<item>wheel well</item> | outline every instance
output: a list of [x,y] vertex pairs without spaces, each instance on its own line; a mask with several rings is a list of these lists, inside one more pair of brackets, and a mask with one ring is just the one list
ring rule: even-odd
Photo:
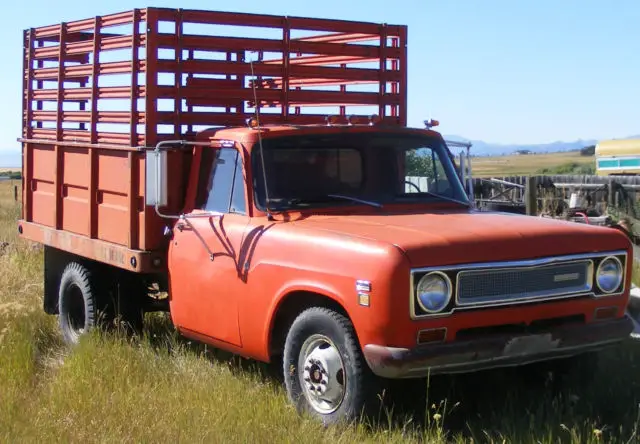
[[58,295],[61,277],[66,266],[71,262],[76,262],[87,268],[93,272],[97,281],[104,283],[115,283],[113,282],[125,283],[129,285],[144,285],[149,276],[140,275],[92,260],[61,250],[45,245],[44,250],[44,311],[49,314],[59,314],[58,301]]
[[286,295],[280,303],[275,314],[270,337],[269,350],[270,357],[273,358],[282,354],[284,350],[284,345],[288,329],[298,315],[307,308],[314,307],[322,307],[334,310],[351,320],[348,314],[342,305],[333,299],[324,295],[317,293],[305,291],[295,291]]
[[87,266],[86,260],[70,253],[45,245],[44,250],[44,299],[43,304],[45,313],[50,314],[58,314],[58,293],[62,274],[65,268],[70,262],[74,261]]

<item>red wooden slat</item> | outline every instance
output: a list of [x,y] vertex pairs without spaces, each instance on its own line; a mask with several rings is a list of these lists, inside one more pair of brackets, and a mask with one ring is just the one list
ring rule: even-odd
[[[131,97],[131,86],[115,86],[113,87],[101,87],[96,89],[95,97],[98,99],[127,99]],[[77,101],[84,100],[91,101],[92,97],[92,93],[94,86],[90,87],[78,88],[67,88],[63,90],[63,101]],[[34,91],[32,96],[33,100],[46,100],[53,101],[57,100],[57,89],[44,89]],[[140,86],[136,88],[135,94],[139,96],[144,95],[145,87]]]
[[[80,122],[91,123],[92,117],[92,111],[62,111],[60,114],[56,111],[38,111],[33,112],[33,121],[51,122],[55,122],[58,115],[60,115],[62,120],[68,122]],[[97,123],[106,123],[129,124],[131,115],[130,111],[97,111],[96,114]],[[141,124],[145,122],[145,112],[139,112],[136,120],[136,124]]]
[[[130,145],[134,146],[137,139],[137,123],[138,119],[137,92],[138,76],[134,74],[131,75],[130,94],[130,130]],[[139,40],[139,12],[137,9],[133,11],[133,31],[130,37],[130,44],[133,48],[130,69],[132,73],[135,73],[135,69],[137,65],[139,57],[136,44]],[[130,196],[131,200],[134,196]]]
[[99,96],[98,78],[100,65],[100,48],[102,36],[102,18],[98,16],[94,20],[94,35],[92,48],[93,56],[91,70],[92,84],[90,96],[91,103],[90,120],[90,139],[91,143],[96,143],[97,139],[97,125],[98,121],[97,112],[97,107]]
[[64,75],[64,62],[66,54],[65,50],[66,40],[66,24],[62,23],[60,27],[59,41],[60,43],[57,47],[58,53],[58,57],[57,100],[56,122],[57,134],[56,139],[59,140],[61,135],[63,119],[62,115],[63,111],[63,105]]
[[33,60],[33,29],[29,30],[25,30],[23,36],[24,42],[23,46],[24,50],[23,59],[23,70],[27,71],[23,79],[23,91],[25,92],[23,100],[23,136],[28,138],[31,137],[32,129],[31,122],[32,124],[33,82],[34,77]]
[[157,144],[157,135],[156,110],[155,110],[158,87],[157,83],[158,77],[158,70],[157,66],[158,60],[158,10],[148,9],[147,14],[146,40],[147,44],[146,49],[146,75],[145,82],[147,90],[145,105],[146,120],[145,131],[145,145],[149,146]]
[[[131,73],[131,62],[127,61],[115,62],[100,63],[98,66],[98,75],[124,74]],[[84,64],[86,65],[65,66],[65,78],[68,80],[77,79],[81,80],[93,74],[93,68],[92,64]],[[53,80],[57,79],[57,67],[53,68],[38,68],[34,69],[34,78],[40,80]],[[136,72],[143,72],[146,68],[146,62],[142,60],[137,63]]]
[[[288,77],[288,87],[307,87],[330,86],[337,86],[347,84],[351,85],[362,84],[374,84],[380,82],[377,80],[349,80],[347,81],[339,79],[309,78],[294,78]],[[275,88],[287,88],[283,86],[286,81],[282,78],[278,79],[266,79],[262,81],[262,83],[257,85],[257,89],[264,88],[270,89]]]
[[325,35],[318,36],[302,37],[293,40],[315,42],[345,43],[365,42],[366,41],[379,40],[379,36],[374,34],[370,34],[354,33],[347,32],[343,33],[336,33]]

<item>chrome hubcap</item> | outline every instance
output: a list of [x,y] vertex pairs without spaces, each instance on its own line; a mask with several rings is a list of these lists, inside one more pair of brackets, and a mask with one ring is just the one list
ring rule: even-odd
[[303,370],[301,374],[303,389],[307,398],[314,409],[320,413],[325,414],[331,413],[338,409],[344,397],[346,380],[343,362],[337,349],[329,339],[321,335],[314,335],[305,342],[302,348]]

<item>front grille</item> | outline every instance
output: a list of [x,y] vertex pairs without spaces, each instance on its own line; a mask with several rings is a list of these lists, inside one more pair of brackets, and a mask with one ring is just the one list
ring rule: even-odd
[[459,305],[471,305],[495,302],[537,299],[579,293],[590,292],[592,284],[593,265],[591,260],[583,260],[574,262],[531,267],[473,270],[463,270],[458,274],[457,293],[457,301]]

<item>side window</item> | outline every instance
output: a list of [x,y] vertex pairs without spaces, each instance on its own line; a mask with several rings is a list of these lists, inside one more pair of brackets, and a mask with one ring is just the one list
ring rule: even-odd
[[404,152],[405,176],[405,182],[403,187],[406,194],[428,192],[443,194],[451,193],[448,178],[443,165],[437,153],[429,148],[420,148],[418,149],[409,149]]
[[212,156],[203,156],[203,162],[209,163],[208,158],[212,158],[210,165],[203,163],[202,174],[206,174],[210,171],[209,177],[206,182],[206,187],[198,199],[197,206],[202,210],[224,213],[232,212],[245,213],[244,192],[244,182],[241,158],[237,150],[233,148],[224,148],[216,150],[212,150]]
[[242,159],[238,154],[235,166],[235,171],[230,212],[242,214],[246,214],[245,191],[245,183],[244,172],[242,163]]

